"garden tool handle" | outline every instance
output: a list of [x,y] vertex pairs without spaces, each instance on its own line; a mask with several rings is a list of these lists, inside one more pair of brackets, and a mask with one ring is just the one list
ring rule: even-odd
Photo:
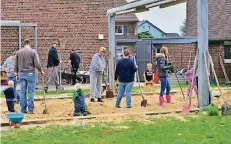
[[[139,89],[142,96],[142,99],[145,100],[144,97],[143,92],[141,88],[139,76],[138,70],[138,68],[136,73],[139,86]],[[136,60],[134,55],[133,57],[133,60],[136,66],[137,66]]]
[[204,59],[206,72],[206,76],[208,81],[208,85],[210,97],[211,99],[211,103],[213,103],[213,97],[211,91],[210,81],[209,77],[208,66],[206,56],[206,52],[204,52]]
[[214,67],[213,61],[211,56],[207,50],[207,53],[210,60],[212,71],[214,76],[219,90],[222,98],[225,104],[227,104],[227,100],[224,96],[221,90],[220,85],[218,81],[218,80]]

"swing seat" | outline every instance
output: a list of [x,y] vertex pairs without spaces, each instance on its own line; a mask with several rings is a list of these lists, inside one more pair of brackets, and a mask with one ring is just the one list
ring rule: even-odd
[[147,81],[145,75],[145,73],[143,74],[144,78],[144,90],[147,92],[155,92],[155,83],[152,81]]

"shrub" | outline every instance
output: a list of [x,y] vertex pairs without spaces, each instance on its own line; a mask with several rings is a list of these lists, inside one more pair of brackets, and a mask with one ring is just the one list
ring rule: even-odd
[[210,104],[207,108],[207,114],[210,116],[219,116],[219,110],[218,106],[214,104]]

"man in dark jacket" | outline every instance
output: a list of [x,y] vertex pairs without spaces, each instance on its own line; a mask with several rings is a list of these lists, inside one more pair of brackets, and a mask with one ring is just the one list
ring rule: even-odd
[[80,57],[76,50],[72,49],[72,51],[70,55],[71,64],[72,68],[71,67],[72,81],[72,85],[75,85],[76,84],[76,80],[77,78],[79,82],[80,81],[82,80],[80,78],[76,76],[76,74],[78,70],[80,62]]
[[47,93],[48,89],[48,88],[51,81],[55,81],[54,82],[56,86],[56,90],[58,90],[60,86],[59,83],[59,79],[57,66],[59,65],[60,61],[58,57],[57,50],[56,51],[57,42],[54,42],[52,46],[49,51],[48,56],[48,60],[47,67],[49,70],[49,78],[46,84],[45,83],[45,88],[44,88]]

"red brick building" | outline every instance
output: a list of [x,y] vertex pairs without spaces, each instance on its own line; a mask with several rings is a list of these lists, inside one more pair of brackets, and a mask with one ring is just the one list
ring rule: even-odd
[[[220,78],[224,78],[224,77],[221,66],[220,65],[218,52],[221,47],[222,59],[224,63],[225,61],[225,66],[227,74],[228,74],[230,79],[231,79],[231,16],[231,1],[229,0],[208,0],[208,22],[209,44],[209,50],[214,62],[216,71],[218,75]],[[187,35],[190,36],[196,36],[197,34],[197,15],[196,4],[197,6],[196,0],[188,0],[187,5]]]
[[[231,10],[230,12],[231,4],[231,0],[208,0],[209,4],[208,17],[209,23],[208,27],[209,39],[209,50],[214,62],[215,68],[217,75],[220,79],[224,79],[224,75],[220,64],[219,57],[219,50],[220,50],[222,62],[223,62],[227,73],[231,80],[231,16]],[[190,55],[189,52],[193,50],[191,64],[193,64],[193,59],[194,59],[197,47],[197,41],[189,43],[185,42],[184,44],[180,43],[164,43],[163,41],[162,45],[169,47],[169,51],[171,55],[171,62],[175,63],[177,68],[187,67],[189,60],[188,60]],[[197,36],[197,0],[188,0],[187,5],[187,16],[186,21],[187,33],[188,37]]]
[[[51,1],[39,0],[35,1],[21,0],[1,0],[1,20],[12,20],[19,21],[23,23],[36,23],[38,27],[38,51],[44,70],[47,63],[47,56],[48,50],[51,46],[52,42],[60,39],[67,42],[64,49],[57,48],[58,51],[62,53],[63,62],[66,63],[69,58],[69,53],[72,48],[77,49],[82,57],[83,61],[84,69],[87,71],[92,57],[98,51],[101,46],[108,47],[108,24],[106,14],[106,10],[112,7],[120,5],[127,2],[124,0],[77,0],[59,0]],[[1,27],[1,61],[3,62],[14,51],[19,48],[18,37],[18,27]],[[22,40],[26,38],[34,39],[33,34],[33,28],[22,28]],[[99,34],[104,36],[103,40],[98,38]],[[83,70],[83,67],[79,68]]]
[[[73,48],[77,49],[83,58],[83,64],[87,71],[92,55],[98,51],[99,47],[103,46],[108,47],[108,31],[107,27],[108,25],[106,15],[106,10],[112,7],[117,6],[126,2],[126,0],[77,0],[61,0],[51,1],[39,0],[35,1],[21,0],[2,0],[1,3],[2,8],[1,11],[1,20],[16,20],[22,22],[33,23],[37,23],[38,27],[38,50],[43,67],[45,68],[47,61],[47,54],[52,42],[58,39],[61,39],[66,42],[65,48],[63,49],[58,48],[65,60],[63,60],[66,64],[69,57],[69,51]],[[219,77],[224,78],[223,73],[218,58],[218,51],[221,46],[222,57],[227,62],[231,61],[230,43],[231,37],[231,21],[230,17],[231,13],[230,9],[231,5],[231,0],[209,0],[209,49],[214,61],[216,70]],[[18,48],[18,27],[1,27],[1,61],[4,61],[12,52]],[[187,64],[189,56],[189,51],[193,49],[196,50],[197,46],[197,43],[181,44],[161,43],[164,45],[168,46],[171,54],[172,62],[176,64],[177,68],[187,67]],[[196,0],[188,0],[187,5],[187,34],[190,36],[197,36],[197,21]],[[28,38],[33,39],[33,30],[30,28],[22,28],[22,39]],[[226,62],[225,67],[230,79],[231,79],[231,64]],[[105,35],[103,40],[98,39],[99,34]],[[134,43],[127,46],[130,47],[135,47]],[[128,41],[120,39],[120,42]],[[135,35],[137,32],[131,32]],[[120,44],[123,46],[126,44]]]

